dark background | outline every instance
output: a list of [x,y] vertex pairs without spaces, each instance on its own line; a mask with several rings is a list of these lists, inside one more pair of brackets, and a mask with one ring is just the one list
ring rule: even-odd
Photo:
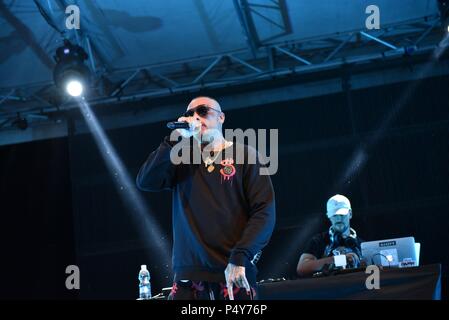
[[[283,277],[294,278],[296,263],[308,239],[317,232],[327,230],[328,226],[325,216],[325,205],[328,198],[337,192],[350,197],[353,208],[352,226],[364,240],[411,236],[421,243],[421,264],[443,263],[443,296],[447,298],[447,276],[449,260],[449,79],[442,77],[312,98],[286,104],[275,104],[226,112],[226,105],[222,106],[226,114],[225,128],[279,128],[279,170],[272,178],[276,193],[277,211],[277,225],[271,241],[264,251],[259,267],[259,279]],[[141,238],[91,135],[85,134],[58,139],[0,147],[1,242],[2,248],[0,298],[113,299],[136,299],[138,294],[137,275],[141,264],[147,264],[152,275],[153,295],[171,284],[170,263],[159,257],[149,238]],[[156,148],[164,135],[169,134],[164,122],[113,130],[107,133],[133,179],[149,152]],[[171,194],[164,192],[144,195],[155,219],[161,226],[171,247]],[[78,292],[65,289],[65,267],[72,264],[79,265],[81,272],[81,288]],[[412,88],[410,96],[400,105],[407,88]],[[192,96],[186,95],[178,98],[187,103]],[[201,92],[219,99],[213,92]],[[345,178],[345,171],[354,173]],[[392,120],[384,125],[390,114]]]

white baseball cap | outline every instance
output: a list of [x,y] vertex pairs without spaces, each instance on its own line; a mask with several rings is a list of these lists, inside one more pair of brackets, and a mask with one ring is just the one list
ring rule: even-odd
[[327,217],[330,218],[335,215],[347,215],[350,213],[351,209],[351,205],[349,199],[342,195],[337,194],[333,196],[328,200],[327,205]]

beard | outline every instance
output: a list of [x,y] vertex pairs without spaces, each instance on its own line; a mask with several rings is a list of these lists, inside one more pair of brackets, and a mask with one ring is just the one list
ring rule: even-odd
[[334,225],[333,224],[333,228],[332,226],[334,232],[336,233],[340,233],[342,234],[346,232],[349,228],[346,224],[342,223],[338,223]]
[[213,141],[217,138],[221,136],[221,131],[217,129],[207,129],[200,133],[202,143],[207,144],[213,143]]

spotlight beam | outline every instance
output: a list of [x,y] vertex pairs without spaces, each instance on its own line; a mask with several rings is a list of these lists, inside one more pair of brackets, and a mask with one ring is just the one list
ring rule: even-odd
[[431,59],[420,72],[417,78],[418,80],[414,81],[408,86],[395,104],[391,111],[387,114],[378,127],[374,135],[365,143],[358,148],[353,154],[346,168],[333,187],[330,193],[334,193],[335,190],[340,190],[345,183],[350,182],[355,175],[362,170],[368,159],[368,150],[375,146],[385,135],[385,131],[399,113],[406,105],[424,77],[428,74],[435,64],[444,53],[449,46],[449,34],[446,34],[432,54]]
[[[286,262],[290,260],[292,255],[292,248],[300,248],[302,244],[306,243],[309,238],[313,236],[313,232],[321,229],[319,225],[321,221],[321,213],[312,215],[313,217],[304,222],[297,230],[297,234],[294,236],[288,239],[289,245],[284,247],[276,254],[276,258],[273,264],[269,264],[270,277],[280,277],[285,276],[286,272],[291,268]],[[294,270],[296,270],[296,265],[299,260],[295,260]]]
[[130,178],[129,174],[114,147],[111,143],[90,107],[82,97],[77,99],[83,116],[91,132],[103,158],[108,168],[113,175],[115,184],[120,195],[126,204],[139,231],[143,239],[148,239],[150,245],[155,245],[158,251],[159,255],[163,259],[165,268],[170,260],[169,254],[171,251],[159,226],[152,216],[134,182],[135,180]]

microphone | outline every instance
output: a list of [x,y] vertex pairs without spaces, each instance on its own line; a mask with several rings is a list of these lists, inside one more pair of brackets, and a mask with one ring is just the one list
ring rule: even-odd
[[188,122],[181,122],[176,121],[172,122],[168,122],[167,125],[168,128],[173,130],[176,129],[190,129],[190,126]]

